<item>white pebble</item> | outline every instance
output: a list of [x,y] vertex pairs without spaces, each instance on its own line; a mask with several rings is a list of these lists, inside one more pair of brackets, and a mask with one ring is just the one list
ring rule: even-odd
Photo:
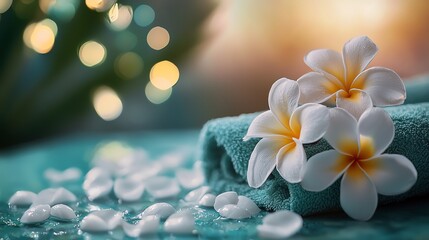
[[293,212],[285,210],[281,210],[274,213],[269,214],[263,218],[263,224],[257,226],[258,234],[259,232],[259,237],[263,238],[276,239],[283,239],[291,236],[299,231],[302,227],[303,221],[301,216]]
[[229,204],[237,204],[238,200],[238,194],[235,192],[231,191],[229,192],[225,192],[221,194],[218,195],[215,200],[214,207],[215,210],[218,211],[226,205]]
[[127,236],[132,237],[138,237],[141,235],[146,235],[153,234],[157,232],[160,224],[160,219],[156,216],[147,216],[143,218],[136,224],[131,224],[124,221],[122,222],[122,226],[124,231]]
[[32,207],[26,211],[24,213],[20,220],[21,223],[28,224],[33,224],[42,222],[49,218],[50,212],[50,206],[46,204],[42,204],[44,205],[39,205]]
[[50,215],[55,218],[62,221],[69,221],[74,219],[77,217],[74,211],[69,206],[62,204],[56,204],[58,205],[54,205],[51,209]]
[[215,202],[216,196],[216,195],[208,193],[209,194],[206,194],[202,197],[198,203],[198,205],[206,207],[213,207]]
[[169,233],[178,234],[192,234],[196,232],[195,227],[195,219],[193,215],[188,211],[183,211],[172,214],[165,222],[164,225],[164,230]]
[[93,211],[83,218],[80,224],[80,228],[82,231],[91,232],[96,232],[109,231],[114,229],[120,225],[121,225],[122,217],[120,212],[112,210],[113,209],[103,209],[105,210],[101,210]]
[[113,185],[113,181],[111,178],[110,174],[104,170],[100,168],[92,168],[86,175],[85,180],[83,184],[83,188],[89,200],[92,201],[102,197],[106,196],[111,192]]
[[156,176],[162,170],[162,166],[159,163],[155,162],[153,163],[147,162],[144,166],[138,167],[133,168],[133,171],[129,172],[131,173],[127,175],[128,178],[138,182],[142,182],[147,179]]
[[152,205],[145,209],[141,215],[141,217],[145,217],[153,215],[159,216],[158,217],[163,220],[167,218],[171,215],[176,212],[176,209],[171,205],[167,203],[161,202],[162,203],[157,203]]
[[9,205],[16,206],[28,206],[32,204],[36,198],[37,196],[38,195],[30,191],[17,191],[10,197],[9,202],[8,200]]
[[217,196],[215,200],[214,207],[215,209],[221,216],[232,219],[238,219],[249,218],[255,215],[260,212],[259,208],[251,199],[244,196],[240,196],[235,192],[226,192]]
[[53,183],[60,183],[65,182],[78,180],[81,177],[82,173],[78,168],[73,167],[67,169],[63,171],[59,171],[55,169],[51,168],[46,169],[44,172],[44,177],[49,181]]
[[119,178],[115,180],[114,187],[114,192],[117,198],[118,198],[124,201],[135,201],[141,198],[142,195],[144,191],[144,185],[140,182],[134,181],[133,179],[125,178]]
[[185,201],[194,203],[198,203],[204,195],[210,191],[210,187],[206,186],[202,186],[202,187],[196,189],[188,193],[184,198]]
[[51,188],[45,189],[39,192],[35,200],[33,201],[32,206],[47,204],[51,206],[58,204],[61,204],[73,202],[77,201],[77,199],[75,195],[68,190],[64,188],[60,187],[62,188]]
[[169,198],[177,196],[180,192],[180,188],[177,182],[174,178],[170,178],[162,176],[157,176],[146,180],[145,184],[147,192],[154,198],[156,199],[160,199]]

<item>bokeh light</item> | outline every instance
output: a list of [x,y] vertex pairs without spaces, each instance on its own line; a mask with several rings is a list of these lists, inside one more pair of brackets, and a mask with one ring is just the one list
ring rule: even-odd
[[119,11],[119,6],[116,2],[111,8],[108,13],[108,17],[110,22],[113,22],[117,20],[118,19]]
[[31,48],[38,53],[45,54],[49,52],[53,47],[55,42],[55,38],[58,30],[58,28],[55,22],[49,19],[45,19],[37,23],[32,23],[28,25],[24,31],[23,36],[23,40],[27,47]]
[[145,88],[145,94],[148,100],[152,103],[156,104],[160,104],[168,100],[170,97],[172,93],[172,89],[171,87],[165,90],[162,90],[154,86],[153,85],[151,82],[148,82]]
[[142,72],[143,68],[143,61],[141,57],[137,54],[133,52],[128,52],[119,56],[115,61],[115,70],[118,75],[123,78],[127,79],[131,79],[136,77]]
[[88,8],[92,10],[94,10],[98,12],[104,12],[110,9],[116,2],[116,0],[85,0],[85,3]]
[[81,61],[85,66],[92,67],[100,64],[105,60],[106,56],[106,51],[105,47],[101,44],[95,41],[89,41],[87,42],[86,42],[80,47],[79,52],[79,57]]
[[39,5],[42,11],[57,19],[67,21],[71,20],[74,16],[79,3],[77,0],[41,0],[40,2],[39,0]]
[[133,49],[137,46],[138,40],[137,36],[132,32],[127,30],[126,30],[116,34],[114,41],[115,41],[115,47],[124,52],[129,51]]
[[178,80],[180,75],[179,70],[175,64],[169,61],[165,60],[155,64],[152,68],[150,72],[150,80],[153,85],[157,88],[162,90],[166,90],[170,88],[176,84]]
[[149,25],[154,21],[155,17],[155,12],[152,7],[151,7],[148,5],[142,4],[135,9],[134,14],[134,20],[136,24],[142,27],[145,27]]
[[110,28],[116,31],[120,31],[126,29],[130,24],[133,18],[133,10],[131,6],[123,5],[121,6],[119,6],[116,20],[112,21],[110,21],[110,25],[109,23]]
[[149,32],[147,36],[147,41],[150,47],[155,50],[160,50],[167,46],[170,40],[170,37],[168,31],[164,28],[158,26],[153,28],[149,31]]
[[4,13],[5,12],[11,7],[13,0],[1,0],[0,3],[0,13]]
[[102,119],[106,121],[110,121],[115,119],[119,117],[122,112],[123,107],[122,105],[122,101],[114,90],[106,86],[101,86],[94,92],[93,99],[93,105],[96,112]]

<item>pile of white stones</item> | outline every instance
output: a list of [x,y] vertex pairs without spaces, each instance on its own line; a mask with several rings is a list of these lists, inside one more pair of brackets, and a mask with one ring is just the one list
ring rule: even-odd
[[[180,209],[176,209],[170,204],[160,201],[148,207],[134,218],[137,222],[131,223],[124,220],[124,213],[111,209],[103,209],[92,211],[81,220],[79,224],[80,230],[86,232],[106,232],[121,228],[128,237],[137,237],[157,233],[161,227],[166,233],[179,234],[196,234],[194,211],[194,207],[207,208],[214,208],[221,217],[231,219],[244,219],[256,216],[260,211],[257,205],[249,198],[245,196],[240,196],[235,192],[227,192],[217,195],[213,194],[208,186],[203,186],[204,178],[200,161],[196,162],[192,169],[181,168],[185,157],[183,151],[174,152],[163,156],[157,161],[150,161],[145,151],[139,150],[130,151],[120,156],[111,157],[107,155],[98,156],[94,157],[94,166],[85,176],[84,182],[82,187],[89,201],[101,200],[108,197],[112,192],[120,202],[137,202],[146,191],[154,201],[175,198],[183,189],[190,192],[179,202]],[[62,188],[50,188],[43,190],[37,194],[27,191],[18,191],[9,200],[9,206],[29,207],[20,220],[24,224],[35,224],[43,222],[50,217],[58,221],[78,221],[76,214],[68,204],[78,201],[76,196],[66,189]],[[264,217],[263,224],[258,226],[258,231],[261,237],[268,238],[284,238],[296,233],[302,226],[302,218],[298,215],[289,211],[280,211]],[[78,169],[59,171],[49,169],[49,173],[45,173],[45,177],[52,182],[58,183],[75,179],[80,177]],[[162,174],[173,171],[176,177],[167,177]]]

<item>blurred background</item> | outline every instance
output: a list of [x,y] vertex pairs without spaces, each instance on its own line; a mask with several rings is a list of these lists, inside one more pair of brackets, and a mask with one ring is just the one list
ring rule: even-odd
[[351,0],[335,1],[289,0],[264,2],[255,0],[210,0],[206,1],[192,0],[171,1],[163,0],[0,0],[0,150],[36,140],[72,134],[90,134],[147,130],[198,129],[209,119],[267,109],[267,96],[271,84],[280,77],[296,79],[310,70],[303,62],[304,55],[315,48],[329,48],[339,51],[347,40],[360,35],[367,35],[378,45],[379,51],[372,64],[395,69],[405,80],[429,72],[429,2],[422,0]]

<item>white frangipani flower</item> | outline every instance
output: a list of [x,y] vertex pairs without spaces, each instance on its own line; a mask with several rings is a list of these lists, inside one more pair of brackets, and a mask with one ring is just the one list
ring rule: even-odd
[[417,180],[417,172],[413,164],[405,156],[394,154],[382,154],[391,143],[394,137],[394,125],[389,115],[382,108],[372,108],[363,113],[358,121],[346,111],[340,108],[332,108],[330,112],[331,123],[324,137],[335,150],[330,150],[317,154],[309,159],[304,170],[301,184],[303,188],[309,191],[322,191],[331,185],[339,178],[344,175],[341,181],[340,194],[340,203],[345,212],[351,217],[358,220],[367,220],[372,217],[377,206],[378,198],[377,193],[384,195],[394,195],[402,193],[410,189]]
[[378,49],[376,45],[366,36],[360,36],[352,39],[345,43],[341,56],[338,52],[328,49],[320,49],[312,51],[305,56],[304,61],[314,72],[307,73],[297,80],[301,91],[300,104],[309,102],[320,103],[328,102],[328,100],[335,102],[337,107],[345,109],[357,119],[365,110],[373,106],[386,106],[399,105],[403,103],[406,97],[405,87],[400,77],[391,69],[380,67],[374,67],[364,70],[374,57]]
[[250,125],[244,140],[251,138],[263,138],[257,144],[251,155],[248,166],[247,177],[249,186],[257,188],[263,184],[277,165],[277,170],[284,179],[292,183],[296,183],[301,181],[301,171],[303,166],[307,160],[303,144],[315,142],[323,136],[328,126],[329,115],[326,107],[319,104],[308,104],[298,107],[298,101],[300,93],[298,85],[295,81],[284,78],[277,81],[273,84],[269,93],[269,110],[262,113],[255,118]]

